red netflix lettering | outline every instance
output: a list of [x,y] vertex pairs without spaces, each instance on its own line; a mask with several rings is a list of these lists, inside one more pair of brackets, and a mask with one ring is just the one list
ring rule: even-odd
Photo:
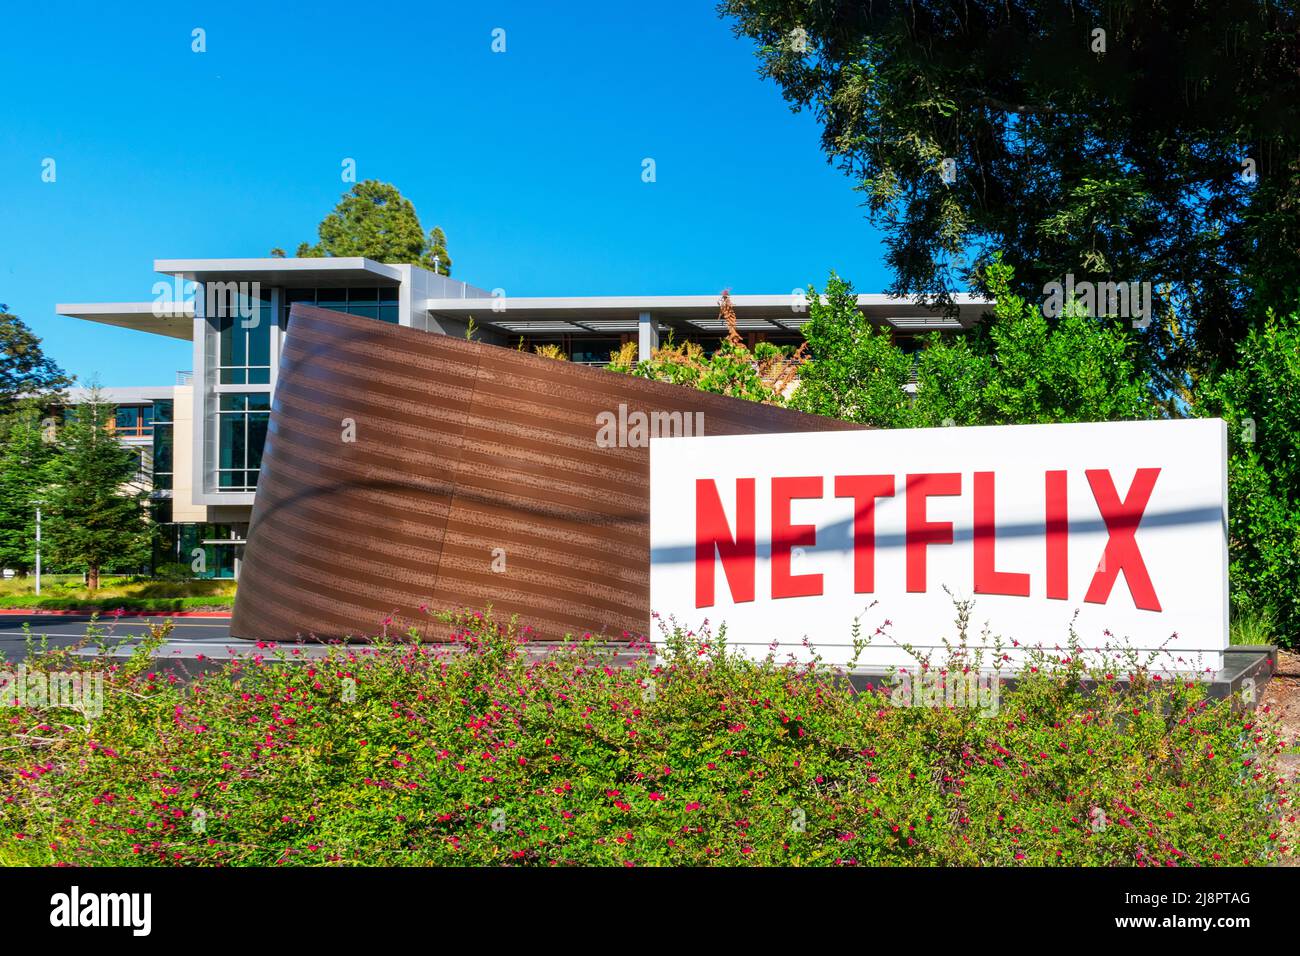
[[995,520],[995,478],[993,472],[974,472],[974,517],[973,532],[974,554],[974,589],[976,593],[1027,597],[1030,592],[1029,574],[1020,572],[996,571],[995,550],[996,533]]
[[[972,472],[972,579],[936,582],[960,588],[973,584],[974,594],[1029,597],[1040,573],[1044,574],[1046,599],[1069,601],[1069,549],[1070,545],[1069,472],[1057,469],[1043,472],[1043,565],[1020,571],[997,568],[997,474],[992,471]],[[695,480],[695,590],[698,609],[716,606],[716,566],[721,563],[733,604],[756,601],[757,543],[756,478],[736,478],[734,528],[714,479]],[[1135,535],[1151,499],[1161,468],[1142,468],[1137,470],[1126,497],[1121,499],[1109,470],[1093,469],[1084,472],[1108,534],[1101,562],[1082,599],[1091,604],[1108,604],[1121,571],[1137,609],[1163,611]],[[825,476],[774,476],[770,480],[770,536],[770,599],[822,596],[826,586],[824,573],[793,574],[792,559],[795,548],[817,545],[818,523],[792,524],[792,501],[824,502]],[[928,498],[962,496],[962,473],[921,473],[905,475],[904,536],[905,586],[908,593],[928,592],[928,547],[955,543],[954,522],[928,519]],[[833,476],[834,497],[853,500],[852,555],[854,594],[876,593],[877,500],[896,495],[895,475],[850,474]],[[815,515],[817,504],[804,506]]]
[[1135,534],[1161,469],[1157,468],[1145,468],[1137,470],[1126,500],[1120,501],[1109,470],[1089,470],[1085,473],[1110,537],[1103,553],[1102,567],[1095,573],[1084,599],[1088,603],[1106,604],[1120,570],[1124,571],[1125,579],[1137,608],[1157,611],[1161,608],[1135,538]]
[[1045,473],[1046,597],[1050,599],[1068,600],[1068,490],[1067,471],[1053,470]]
[[794,525],[790,524],[790,504],[792,499],[822,498],[823,492],[823,480],[821,476],[773,478],[771,486],[771,591],[773,599],[822,595],[823,591],[822,575],[818,573],[798,575],[791,574],[791,549],[797,546],[812,546],[816,544],[816,525]]
[[931,544],[951,544],[953,540],[953,525],[949,522],[928,522],[926,515],[926,499],[933,496],[953,496],[961,494],[961,475],[956,473],[910,474],[906,476],[906,591],[911,592],[926,592],[927,547]]
[[893,497],[895,489],[894,475],[842,475],[835,478],[834,489],[836,498],[852,497],[854,501],[853,545],[854,549],[854,593],[874,593],[875,521],[875,498]]
[[755,598],[755,565],[756,547],[755,524],[755,478],[738,478],[736,482],[736,532],[733,536],[715,484],[711,479],[696,480],[696,529],[695,570],[697,607],[712,607],[715,602],[715,549],[720,560],[735,603],[752,602]]

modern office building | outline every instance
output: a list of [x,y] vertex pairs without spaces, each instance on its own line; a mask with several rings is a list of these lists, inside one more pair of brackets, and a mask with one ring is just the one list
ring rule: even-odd
[[[665,337],[698,342],[709,351],[727,334],[716,294],[659,296],[515,297],[500,289],[484,289],[410,265],[342,258],[156,259],[154,269],[166,278],[152,286],[153,301],[57,305],[60,315],[193,342],[193,373],[179,373],[176,385],[157,389],[112,389],[107,397],[118,405],[122,440],[148,446],[155,501],[161,519],[170,519],[176,560],[181,561],[198,545],[206,549],[209,576],[237,576],[257,484],[279,364],[292,304],[303,303],[435,334],[458,336],[507,347],[556,345],[575,362],[599,366],[626,343],[635,342],[643,357]],[[934,330],[969,328],[990,305],[971,296],[957,295],[954,315],[883,295],[858,295],[858,307],[872,321],[907,341]],[[800,291],[779,294],[731,296],[739,331],[750,340],[796,345],[808,313]],[[348,360],[346,355],[322,354],[321,367]]]

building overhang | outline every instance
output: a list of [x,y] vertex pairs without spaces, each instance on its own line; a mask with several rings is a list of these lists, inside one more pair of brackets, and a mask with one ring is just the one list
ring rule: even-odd
[[[719,317],[719,297],[715,295],[679,296],[504,297],[488,299],[428,299],[423,306],[432,316],[465,321],[472,317],[477,324],[510,334],[581,333],[616,334],[636,331],[643,312],[662,327],[695,333],[725,334],[726,322]],[[874,324],[912,332],[971,328],[994,303],[966,294],[955,295],[953,312],[881,294],[857,295],[858,309]],[[806,306],[789,294],[779,295],[734,295],[730,298],[740,331],[796,332],[810,319]]]
[[[117,405],[141,405],[151,403],[155,401],[174,398],[175,386],[130,386],[124,387],[108,386],[99,388],[100,399],[105,403]],[[82,404],[90,399],[92,389],[85,387],[76,387],[66,391],[68,405]]]
[[[380,263],[363,257],[291,258],[266,257],[262,258],[186,259],[159,259],[154,261],[154,270],[184,282],[257,282],[267,287],[306,288],[326,286],[398,287],[403,279],[403,267]],[[182,298],[178,300],[137,303],[85,303],[56,305],[56,312],[60,315],[192,342],[195,310],[192,300]]]
[[193,302],[145,302],[141,303],[101,303],[59,304],[54,308],[57,314],[73,318],[189,341],[193,340],[193,321],[195,314]]
[[361,257],[267,258],[194,259],[159,259],[154,262],[154,271],[187,281],[258,282],[270,286],[311,288],[318,285],[397,286],[402,282],[402,268]]

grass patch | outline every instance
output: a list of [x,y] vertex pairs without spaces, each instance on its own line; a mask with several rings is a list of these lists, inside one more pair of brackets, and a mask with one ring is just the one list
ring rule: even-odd
[[1275,642],[1275,616],[1267,610],[1253,610],[1232,617],[1230,624],[1230,644],[1234,646],[1251,646],[1270,645]]
[[34,594],[34,578],[0,580],[0,608],[14,609],[65,610],[90,610],[177,611],[203,609],[230,609],[233,605],[236,582],[221,580],[163,581],[134,577],[107,577],[102,580],[102,586],[93,593],[84,587],[80,576],[60,576],[52,580],[42,579],[42,595]]
[[75,611],[79,610],[109,612],[117,610],[151,612],[210,610],[229,610],[233,608],[233,596],[194,597],[184,598],[60,598],[28,596],[0,599],[0,608],[10,610],[58,610]]

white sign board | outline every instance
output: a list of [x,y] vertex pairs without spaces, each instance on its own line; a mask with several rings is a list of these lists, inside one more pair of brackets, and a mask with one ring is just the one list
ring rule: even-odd
[[853,657],[852,623],[873,640],[857,661],[861,669],[915,665],[916,657],[903,644],[942,660],[945,641],[957,641],[955,600],[974,600],[967,643],[1002,641],[1013,666],[1029,647],[1066,648],[1072,623],[1085,651],[1134,649],[1142,662],[1163,670],[1217,672],[1227,645],[1226,425],[1219,419],[894,430],[656,439],[651,442],[651,609],[662,620],[671,617],[688,629],[726,623],[728,645],[754,657],[807,660],[814,650],[829,664],[846,665]]

